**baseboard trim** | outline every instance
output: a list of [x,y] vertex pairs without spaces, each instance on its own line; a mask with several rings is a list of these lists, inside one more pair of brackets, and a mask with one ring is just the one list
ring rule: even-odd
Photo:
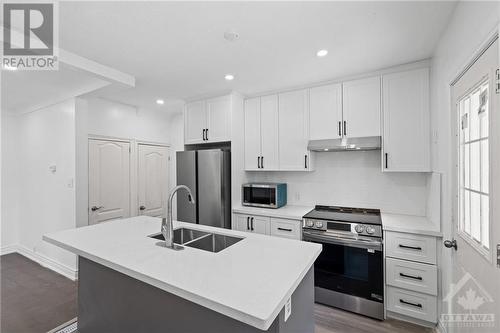
[[53,259],[46,256],[42,254],[36,252],[22,245],[9,245],[1,248],[1,253],[2,255],[10,253],[18,253],[35,262],[51,270],[68,278],[73,281],[76,281],[78,276],[78,271],[72,268],[58,262]]
[[0,255],[3,255],[17,252],[17,246],[13,244],[13,245],[2,246],[0,249]]

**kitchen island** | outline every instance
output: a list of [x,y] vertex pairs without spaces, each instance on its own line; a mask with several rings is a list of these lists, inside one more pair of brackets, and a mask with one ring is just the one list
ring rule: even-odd
[[[161,221],[157,218],[142,216],[44,235],[44,240],[79,255],[79,294],[78,325],[80,333],[95,332],[228,332],[314,332],[313,310],[314,300],[313,265],[321,250],[321,245],[174,221],[174,228],[188,228],[203,232],[214,233],[242,239],[216,253],[199,248],[190,247],[188,242],[180,251],[164,248],[164,242],[149,236],[159,233]],[[290,303],[290,311],[285,311],[285,303]]]

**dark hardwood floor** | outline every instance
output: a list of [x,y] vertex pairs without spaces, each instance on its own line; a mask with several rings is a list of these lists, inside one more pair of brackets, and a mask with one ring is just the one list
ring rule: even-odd
[[0,333],[37,333],[47,332],[77,316],[77,283],[70,280],[18,254],[8,254],[0,257],[0,291],[1,295],[0,308]]
[[[0,307],[0,333],[45,333],[64,323],[72,320],[77,314],[77,283],[41,266],[18,254],[9,254],[0,257],[1,300]],[[410,333],[431,332],[433,330],[391,319],[382,322],[333,308],[317,304],[315,308],[316,333]]]

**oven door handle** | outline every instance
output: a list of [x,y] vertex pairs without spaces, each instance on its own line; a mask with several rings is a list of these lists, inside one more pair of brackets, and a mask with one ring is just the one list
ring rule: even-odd
[[349,247],[364,248],[378,251],[382,251],[382,242],[376,241],[366,241],[344,238],[340,238],[326,237],[321,235],[313,234],[308,232],[303,231],[303,240],[308,241],[319,243],[323,243],[339,245],[344,245]]

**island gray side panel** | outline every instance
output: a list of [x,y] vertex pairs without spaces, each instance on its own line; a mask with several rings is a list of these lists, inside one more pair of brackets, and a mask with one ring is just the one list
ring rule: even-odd
[[292,295],[291,310],[291,314],[288,319],[284,322],[285,312],[283,308],[278,317],[278,333],[314,333],[315,329],[314,324],[314,301],[315,297],[314,290],[314,270],[312,266],[308,272]]
[[[179,297],[87,259],[79,257],[78,312],[78,333],[87,333],[103,332],[110,333],[136,333],[140,332],[157,333],[196,333],[255,333],[263,331],[251,326]],[[279,331],[279,322],[281,315],[279,315],[267,331],[271,333],[286,332],[300,332],[286,329]],[[292,310],[292,316],[288,319],[290,324],[296,314]],[[300,333],[314,332],[301,330]],[[312,317],[308,320],[313,321]]]

